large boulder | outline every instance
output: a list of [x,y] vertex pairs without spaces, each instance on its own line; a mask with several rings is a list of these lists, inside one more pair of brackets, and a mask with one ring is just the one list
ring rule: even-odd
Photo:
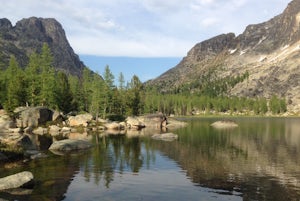
[[125,127],[121,124],[116,122],[109,122],[111,123],[107,123],[103,126],[108,130],[123,130],[124,128]]
[[152,114],[143,116],[143,121],[147,128],[148,127],[152,127],[159,128],[166,127],[168,123],[167,118],[165,115],[161,113],[156,113],[158,114]]
[[43,135],[48,133],[48,129],[47,128],[39,127],[37,128],[32,131],[33,133],[34,134],[39,135]]
[[9,116],[4,110],[0,110],[0,131],[4,131],[9,129],[11,128],[15,128],[15,124]]
[[71,116],[70,116],[68,120],[69,126],[81,126],[81,125],[85,127],[89,124],[88,123],[92,121],[93,120],[93,116],[90,114],[79,114],[81,115]]
[[127,127],[131,129],[135,129],[138,130],[145,127],[145,124],[141,121],[144,121],[139,117],[127,117],[126,122]]
[[50,127],[49,125],[49,134],[52,136],[58,136],[60,134],[61,128],[55,125],[51,125]]
[[12,189],[14,188],[25,187],[28,185],[33,183],[33,178],[34,178],[32,173],[27,171],[26,171],[15,174],[0,179],[0,190]]
[[8,133],[6,134],[1,134],[0,137],[0,142],[4,144],[14,148],[17,152],[19,149],[19,148],[26,149],[30,149],[34,147],[33,143],[28,135],[25,134],[25,135],[18,133]]
[[168,122],[167,121],[167,117],[161,113],[156,113],[158,114],[151,114],[143,116],[137,117],[129,117],[126,119],[127,127],[129,128],[140,129],[146,127],[160,129],[167,126]]
[[21,109],[15,110],[15,113],[17,113],[17,117],[16,121],[17,123],[17,127],[21,128],[32,127],[37,127],[44,124],[49,121],[52,121],[53,113],[53,111],[45,107],[27,107]]
[[52,144],[49,148],[49,150],[64,151],[62,152],[67,151],[65,152],[77,150],[87,149],[92,147],[92,143],[88,141],[84,140],[76,140],[70,139],[66,139],[64,140],[56,141],[52,143]]

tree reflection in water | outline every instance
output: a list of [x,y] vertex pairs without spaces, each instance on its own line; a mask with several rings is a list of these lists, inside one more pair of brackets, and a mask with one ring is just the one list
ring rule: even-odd
[[[82,189],[89,190],[78,195],[78,199],[88,199],[92,196],[99,198],[106,196],[108,200],[132,200],[138,191],[138,196],[152,198],[160,198],[164,195],[165,200],[175,200],[180,197],[190,196],[189,200],[198,200],[199,196],[205,200],[207,196],[219,197],[214,200],[229,198],[235,200],[299,200],[300,194],[300,137],[299,132],[300,128],[299,119],[240,118],[236,120],[240,127],[230,130],[216,130],[209,125],[217,119],[206,118],[189,121],[189,126],[173,131],[179,135],[179,140],[174,142],[164,142],[152,140],[149,136],[141,133],[134,135],[114,135],[92,134],[95,145],[91,150],[83,152],[61,156],[55,156],[50,154],[48,158],[31,161],[24,166],[12,169],[4,169],[0,167],[0,175],[26,170],[33,171],[37,184],[30,195],[18,197],[0,193],[0,198],[12,200],[69,200],[76,198],[69,194],[76,193]],[[92,187],[94,195],[88,194]],[[120,196],[127,195],[126,199]],[[192,182],[187,182],[188,178]]]
[[300,198],[300,142],[299,129],[300,131],[299,119],[247,118],[235,119],[239,123],[239,127],[235,129],[217,130],[209,125],[217,119],[206,119],[191,121],[190,126],[181,129],[176,132],[180,135],[179,141],[176,145],[170,146],[164,143],[159,143],[155,144],[155,148],[166,154],[170,158],[178,162],[182,168],[187,171],[187,177],[191,179],[197,185],[214,189],[222,189],[229,194],[235,191],[241,192],[244,200],[296,200]]
[[[110,184],[113,180],[115,172],[119,172],[121,175],[124,171],[129,172],[138,173],[140,169],[144,164],[149,166],[150,162],[155,159],[154,151],[150,149],[149,144],[150,140],[144,139],[137,137],[129,138],[123,135],[105,136],[99,137],[98,135],[94,135],[95,139],[94,141],[98,142],[97,146],[93,150],[91,153],[91,156],[85,158],[85,160],[81,163],[84,163],[84,175],[87,181],[90,181],[91,177],[95,179],[95,184],[99,185],[100,180],[104,178],[106,188],[109,188]],[[144,147],[144,153],[141,152]]]

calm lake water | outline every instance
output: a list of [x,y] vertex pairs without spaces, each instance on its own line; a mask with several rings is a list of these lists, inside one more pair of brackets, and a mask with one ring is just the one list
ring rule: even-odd
[[154,201],[161,200],[166,201],[183,200],[196,201],[223,200],[270,200],[274,201],[293,200],[300,200],[300,118],[235,118],[234,120],[239,124],[238,128],[223,130],[213,129],[210,124],[219,119],[215,118],[183,119],[189,123],[187,127],[172,131],[179,135],[179,141],[165,142],[152,140],[148,135],[138,137],[130,136],[108,136],[92,135],[92,140],[95,144],[94,148],[87,151],[61,156],[46,152],[48,157],[30,161],[21,166],[16,165],[12,167],[0,167],[0,177],[26,169],[35,175],[36,185],[30,194],[21,195],[22,191],[17,193],[1,192],[0,199],[11,200],[27,200],[40,201],[44,200],[85,201],[103,200],[112,201]]

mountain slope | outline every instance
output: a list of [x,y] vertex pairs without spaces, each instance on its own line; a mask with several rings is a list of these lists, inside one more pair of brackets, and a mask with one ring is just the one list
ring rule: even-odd
[[191,91],[197,91],[197,88],[193,88],[195,82],[201,82],[205,73],[214,69],[220,79],[229,76],[235,77],[249,72],[249,77],[236,85],[227,91],[227,95],[234,95],[252,97],[264,97],[269,98],[273,95],[277,95],[281,97],[286,97],[289,104],[289,110],[300,111],[300,0],[293,0],[287,7],[283,13],[266,22],[254,25],[249,25],[241,35],[236,36],[232,33],[220,35],[197,44],[193,47],[178,65],[163,74],[157,78],[146,83],[149,86],[155,87],[164,92],[173,91],[184,86],[189,85]]
[[7,66],[10,56],[10,55],[14,55],[17,59],[21,66],[24,67],[28,62],[28,55],[36,51],[40,51],[43,44],[46,43],[48,44],[53,54],[54,58],[54,66],[58,69],[62,70],[69,74],[80,75],[84,67],[84,65],[79,59],[78,55],[75,54],[69,43],[67,39],[64,31],[60,23],[54,19],[48,18],[47,19],[41,18],[32,17],[27,19],[23,19],[17,22],[15,26],[12,26],[11,22],[7,19],[0,19],[0,57],[3,62]]

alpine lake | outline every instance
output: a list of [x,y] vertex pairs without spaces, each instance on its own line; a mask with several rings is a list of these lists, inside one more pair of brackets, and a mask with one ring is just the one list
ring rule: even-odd
[[229,200],[233,201],[244,200],[270,200],[274,201],[293,200],[300,200],[300,118],[232,117],[225,117],[236,122],[238,127],[230,129],[218,129],[211,127],[212,123],[223,118],[212,117],[208,118],[183,118],[179,120],[188,122],[186,127],[168,131],[178,135],[178,140],[168,142],[151,139],[151,131],[145,129],[136,133],[128,133],[124,135],[105,135],[101,133],[90,133],[90,139],[94,145],[92,149],[62,155],[58,155],[46,150],[43,152],[48,156],[19,164],[8,164],[0,166],[0,177],[2,177],[22,171],[30,171],[34,174],[35,184],[33,189],[25,190],[20,189],[13,192],[0,191],[0,200],[51,201],[57,200],[72,201],[92,201],[96,200],[109,201],[166,201],[183,200],[192,201]]

